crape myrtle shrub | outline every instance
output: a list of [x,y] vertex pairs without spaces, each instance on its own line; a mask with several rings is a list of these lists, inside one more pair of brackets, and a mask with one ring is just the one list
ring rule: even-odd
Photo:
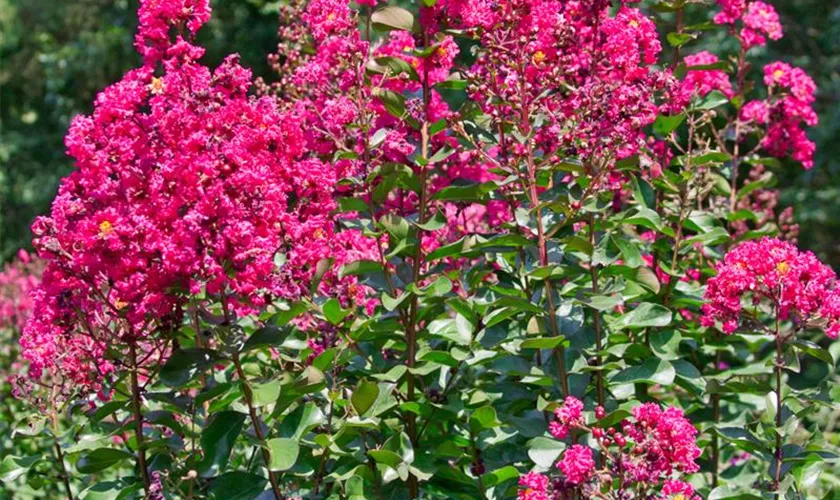
[[[840,288],[834,272],[797,244],[794,211],[780,206],[773,182],[780,158],[811,169],[816,148],[805,133],[817,123],[814,82],[801,70],[782,61],[751,69],[750,54],[784,35],[777,13],[765,1],[722,0],[710,5],[707,24],[684,24],[685,1],[424,0],[409,8],[375,1],[295,0],[281,5],[278,51],[268,57],[277,76],[256,81],[234,54],[210,69],[193,37],[212,15],[208,0],[143,0],[135,45],[144,63],[98,95],[92,115],[74,119],[65,142],[77,169],[63,181],[50,213],[32,225],[37,258],[23,254],[0,275],[0,327],[4,333],[4,391],[15,397],[3,414],[2,488],[19,496],[67,498],[560,499],[830,498],[837,490],[837,378]],[[725,30],[737,43],[737,53],[692,52],[692,43],[710,30]]]

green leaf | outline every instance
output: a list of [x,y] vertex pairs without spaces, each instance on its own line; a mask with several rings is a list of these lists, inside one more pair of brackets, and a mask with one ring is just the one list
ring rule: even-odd
[[135,458],[132,454],[123,450],[108,448],[99,448],[85,454],[77,461],[76,466],[77,470],[83,474],[92,474],[106,469],[124,460],[129,460]]
[[617,295],[594,295],[596,296],[586,297],[576,301],[594,309],[601,311],[609,311],[613,309],[624,302],[621,296]]
[[252,387],[253,402],[256,407],[262,407],[276,402],[281,392],[281,380],[274,380],[261,384],[253,384]]
[[402,457],[395,452],[388,450],[381,449],[379,450],[372,450],[367,453],[378,463],[381,463],[389,466],[395,469],[402,463]]
[[372,406],[379,395],[379,388],[376,383],[368,381],[361,381],[351,396],[351,403],[357,414],[361,416],[365,414]]
[[561,336],[542,338],[529,338],[523,341],[520,347],[523,349],[552,349],[562,344],[565,340],[565,338]]
[[631,311],[623,315],[616,320],[615,324],[619,329],[630,328],[664,327],[670,324],[672,319],[672,312],[667,308],[661,305],[652,303],[642,303]]
[[347,276],[357,276],[379,272],[383,271],[383,267],[379,262],[367,260],[358,260],[344,265],[339,273],[339,277],[343,278]]
[[270,325],[257,330],[247,339],[242,348],[242,352],[246,352],[264,347],[274,347],[282,345],[291,331],[286,328],[282,328],[272,325]]
[[421,229],[427,231],[435,231],[440,229],[444,227],[447,223],[446,217],[442,211],[439,211],[434,214],[434,216],[425,223],[422,224],[418,223],[414,224]]
[[205,457],[198,466],[198,470],[202,477],[211,477],[216,475],[224,469],[228,461],[236,441],[242,429],[247,415],[233,411],[222,411],[211,416],[210,422],[202,432],[200,442]]
[[794,347],[798,350],[828,364],[828,365],[833,366],[835,362],[829,351],[810,341],[800,339],[793,342]]
[[665,385],[670,385],[674,380],[676,375],[676,371],[670,362],[656,358],[649,358],[643,364],[627,368],[619,372],[611,378],[611,382],[615,384],[642,383]]
[[11,482],[27,472],[41,457],[40,455],[29,456],[25,457],[20,457],[9,455],[4,457],[0,466],[0,479],[4,482]]
[[170,387],[178,387],[184,385],[195,377],[202,371],[220,360],[219,355],[213,351],[205,349],[191,348],[189,349],[176,350],[168,359],[160,371],[160,378],[163,383]]
[[433,199],[437,200],[454,201],[481,201],[490,193],[496,190],[499,185],[495,182],[491,181],[489,182],[464,185],[453,185],[445,187],[434,194]]
[[399,240],[405,239],[409,235],[410,227],[409,223],[406,219],[394,214],[387,214],[380,218],[379,222],[389,234]]
[[667,40],[672,47],[679,47],[698,37],[694,34],[688,33],[681,33],[671,32],[666,35]]
[[487,473],[481,477],[485,487],[492,487],[502,483],[519,477],[519,471],[514,467],[509,465]]
[[385,57],[377,57],[367,65],[368,72],[379,74],[387,74],[390,76],[398,76],[404,73],[408,75],[410,81],[418,81],[419,77],[415,69],[405,59],[389,56]]
[[285,471],[291,469],[296,462],[299,454],[299,445],[297,441],[289,438],[275,438],[267,441],[266,445],[270,453],[270,462],[269,469],[272,471]]
[[322,307],[322,311],[325,317],[331,324],[336,325],[340,324],[350,313],[350,310],[344,310],[337,299],[331,297]]
[[597,421],[596,426],[602,428],[607,428],[615,426],[625,419],[632,415],[629,411],[619,409],[613,412],[608,414],[603,418]]
[[413,14],[409,10],[394,6],[388,6],[380,8],[373,12],[371,19],[373,25],[377,30],[384,31],[399,30],[414,31],[416,27]]
[[319,285],[325,273],[332,267],[334,259],[332,257],[321,259],[316,265],[315,272],[311,280],[310,287],[310,294],[315,295],[317,291]]
[[491,429],[497,427],[502,424],[497,417],[496,411],[493,407],[488,405],[480,408],[473,413],[470,418],[470,427],[473,433],[477,433],[483,430]]
[[631,268],[637,268],[643,264],[643,261],[641,253],[637,245],[619,237],[612,237],[612,240],[619,249],[621,253],[625,265]]
[[395,117],[401,119],[406,115],[405,96],[389,90],[380,90],[375,91],[375,96],[379,98],[388,112]]
[[314,402],[309,402],[299,406],[284,418],[281,424],[281,435],[289,437],[299,441],[313,428],[324,423],[326,419],[323,413]]
[[538,437],[528,441],[528,456],[534,463],[543,468],[548,468],[552,467],[562,452],[566,447],[563,442],[544,437]]
[[210,498],[216,500],[253,500],[259,497],[265,489],[267,484],[267,479],[261,476],[242,471],[233,471],[224,474],[212,480],[209,489]]
[[85,489],[78,497],[84,500],[122,500],[132,498],[132,494],[138,494],[142,488],[142,483],[136,482],[132,483],[126,479],[119,479],[121,480],[103,481],[95,484]]
[[714,90],[703,98],[696,102],[692,109],[695,110],[709,110],[730,102],[730,99],[723,93],[717,90]]
[[661,231],[662,225],[661,219],[658,213],[649,208],[639,207],[634,214],[626,218],[623,222],[629,224],[639,225],[655,231]]
[[653,127],[654,131],[657,135],[666,136],[678,128],[680,124],[682,124],[685,119],[685,114],[679,114],[673,116],[661,115],[656,118]]
[[741,486],[729,485],[727,486],[721,486],[716,488],[711,491],[708,497],[708,500],[722,500],[726,499],[737,500],[761,500],[764,498],[758,490]]

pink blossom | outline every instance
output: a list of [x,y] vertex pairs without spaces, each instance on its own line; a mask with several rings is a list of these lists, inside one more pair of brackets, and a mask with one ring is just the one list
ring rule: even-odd
[[592,456],[592,451],[589,447],[582,445],[576,444],[566,449],[561,460],[557,465],[559,469],[563,472],[567,480],[570,484],[577,485],[582,483],[591,477],[595,468],[595,463]]
[[765,45],[766,41],[765,36],[773,40],[779,40],[783,37],[782,28],[778,15],[772,6],[760,0],[756,0],[748,4],[747,9],[742,18],[744,25],[741,35],[746,48]]
[[557,420],[550,423],[549,428],[550,432],[555,438],[562,439],[568,435],[570,429],[583,424],[582,415],[582,411],[584,406],[582,402],[573,396],[567,396],[563,405],[554,410]]
[[840,311],[837,307],[840,295],[834,271],[822,263],[810,252],[800,252],[793,244],[776,239],[764,238],[757,241],[750,241],[739,244],[727,254],[717,269],[718,275],[708,281],[701,322],[705,326],[714,326],[716,322],[723,322],[723,332],[729,334],[735,330],[743,308],[742,301],[747,300],[754,304],[766,302],[772,305],[781,319],[791,319],[798,325],[805,325],[814,318],[821,317],[828,321],[824,329],[830,337],[837,334]]
[[684,61],[688,69],[687,73],[682,85],[685,92],[690,93],[695,92],[699,96],[704,96],[713,90],[718,90],[730,98],[734,95],[729,77],[724,70],[716,69],[692,69],[692,67],[705,66],[710,66],[720,62],[717,56],[707,51],[703,51],[696,54],[690,55],[685,57]]
[[549,500],[548,488],[549,486],[549,478],[543,475],[535,472],[530,472],[519,477],[519,484],[520,488],[517,494],[517,500]]
[[700,496],[695,496],[694,487],[689,483],[677,480],[666,480],[662,490],[663,498],[668,498],[686,500],[694,500],[695,498],[699,500]]

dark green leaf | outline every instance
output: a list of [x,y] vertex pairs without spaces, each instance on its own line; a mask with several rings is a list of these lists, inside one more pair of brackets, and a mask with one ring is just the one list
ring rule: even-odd
[[267,483],[267,479],[263,477],[243,471],[232,471],[224,474],[212,480],[209,488],[210,498],[216,500],[255,500],[262,494],[266,487]]
[[361,381],[354,391],[351,397],[351,402],[358,415],[364,415],[371,407],[376,400],[379,394],[379,387],[375,382]]
[[282,345],[288,336],[290,332],[288,328],[281,328],[273,325],[269,325],[255,331],[246,341],[242,348],[242,352],[246,352],[252,350],[264,347],[276,347]]
[[618,318],[615,324],[617,328],[634,328],[663,327],[669,325],[672,319],[672,312],[667,308],[661,305],[652,303],[642,303],[631,311]]
[[168,359],[160,371],[160,379],[166,385],[172,387],[178,387],[184,385],[195,377],[203,370],[219,361],[221,357],[215,352],[207,349],[189,348],[191,349],[176,350]]
[[198,470],[202,477],[212,477],[224,470],[229,459],[232,450],[246,419],[246,415],[233,411],[222,411],[211,416],[210,422],[202,432],[200,442],[205,457],[198,466]]
[[85,474],[92,474],[106,469],[124,460],[129,460],[134,458],[132,454],[122,450],[107,448],[99,448],[85,454],[76,462],[76,467],[79,472]]

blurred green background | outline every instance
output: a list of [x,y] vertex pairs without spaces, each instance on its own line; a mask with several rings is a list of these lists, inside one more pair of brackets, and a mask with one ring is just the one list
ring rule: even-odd
[[[136,19],[137,0],[0,0],[0,195],[0,262],[11,257],[18,248],[29,245],[29,225],[35,216],[47,211],[60,179],[72,169],[71,160],[64,154],[63,137],[73,115],[90,112],[95,93],[141,62],[132,45]],[[802,229],[799,243],[840,269],[840,238],[834,237],[840,228],[840,37],[840,0],[771,0],[782,17],[786,37],[765,49],[755,49],[750,53],[758,71],[765,62],[780,59],[805,68],[816,80],[819,88],[818,107],[821,123],[810,135],[819,145],[815,169],[806,171],[796,164],[787,164],[779,174],[783,203],[794,206]],[[245,65],[253,68],[255,75],[269,76],[266,55],[276,47],[277,3],[265,0],[211,0],[214,11],[211,23],[200,31],[199,40],[207,49],[206,64],[215,65],[228,53],[239,52]],[[722,32],[709,34],[702,42],[687,47],[691,51],[707,48],[722,55],[735,52],[735,47],[726,45]],[[717,8],[692,3],[686,12],[692,23],[708,20]]]

